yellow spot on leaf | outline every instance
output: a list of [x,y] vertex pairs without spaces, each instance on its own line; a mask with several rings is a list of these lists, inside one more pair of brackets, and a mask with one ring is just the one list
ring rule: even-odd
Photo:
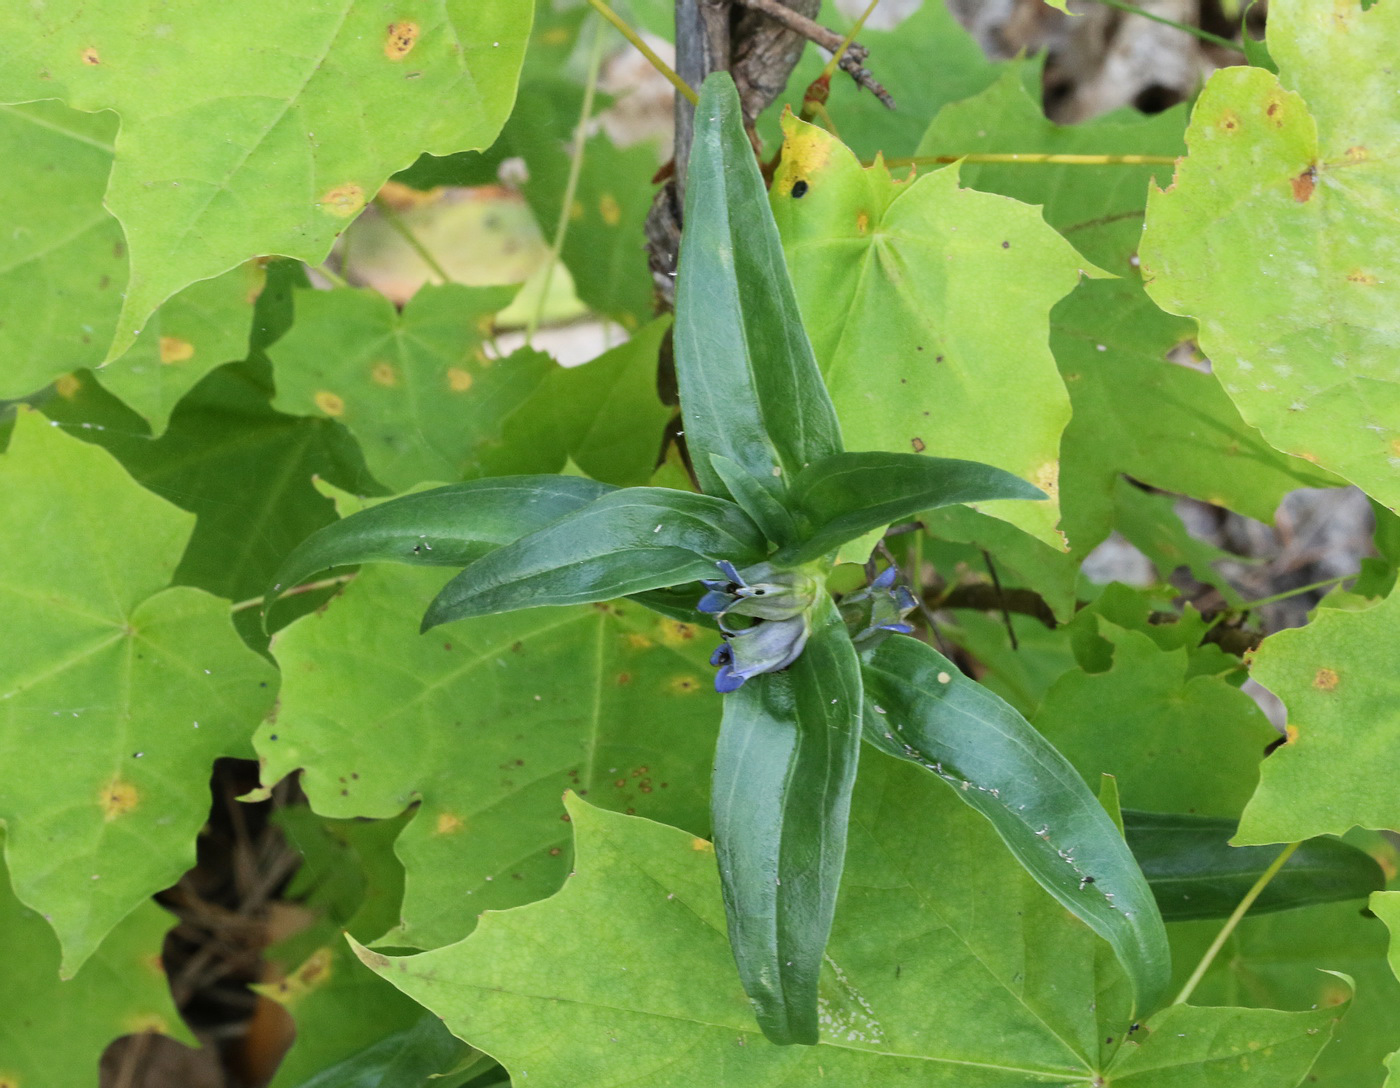
[[390,61],[399,62],[413,49],[420,34],[419,24],[411,21],[401,21],[389,25],[384,47],[384,54]]
[[668,683],[668,689],[677,694],[691,694],[702,689],[700,682],[694,675],[683,675],[671,679]]
[[1373,286],[1380,282],[1377,277],[1358,268],[1350,271],[1347,275],[1348,282],[1362,285]]
[[1358,145],[1348,148],[1345,153],[1345,156],[1348,161],[1353,163],[1365,161],[1369,158],[1369,151],[1367,147],[1363,145]]
[[692,838],[691,846],[692,850],[698,852],[710,851],[714,848],[709,841],[698,837]]
[[869,227],[869,216],[867,212],[863,211],[857,215],[857,229],[862,234],[866,233]]
[[18,1077],[8,1074],[0,1073],[0,1088],[20,1088],[21,1083]]
[[54,388],[56,393],[65,399],[72,399],[81,388],[81,381],[72,374],[64,374],[55,381]]
[[559,26],[545,31],[540,37],[540,41],[545,44],[552,45],[559,45],[568,41],[569,35],[569,31],[567,27]]
[[268,992],[281,1003],[289,1006],[294,1005],[310,992],[323,986],[331,975],[333,962],[332,951],[328,946],[318,949],[290,975],[275,984]]
[[435,833],[439,835],[453,834],[463,829],[465,825],[464,821],[458,816],[449,812],[439,813],[435,823]]
[[1299,735],[1299,730],[1295,725],[1289,724],[1285,726],[1285,744],[1292,744],[1296,742]]
[[195,355],[195,347],[191,342],[177,337],[161,336],[159,343],[159,357],[162,364],[173,364],[187,361]]
[[1313,680],[1314,688],[1321,691],[1332,691],[1338,686],[1339,676],[1337,672],[1329,668],[1319,668]]
[[790,111],[785,111],[782,120],[784,139],[779,167],[775,173],[773,189],[777,195],[787,197],[792,195],[793,186],[800,181],[810,183],[811,175],[821,170],[829,161],[832,151],[833,138],[821,129],[801,122],[792,115]]
[[99,793],[99,803],[103,810],[104,821],[110,823],[131,812],[138,806],[141,796],[135,786],[120,779],[114,779]]
[[582,219],[584,212],[583,204],[578,200],[574,200],[570,207],[569,213],[570,219],[576,221]]
[[82,61],[85,65],[94,66],[100,65],[101,59],[98,50],[93,47],[87,47],[82,51],[81,56]]
[[382,386],[391,388],[398,385],[398,373],[394,366],[387,362],[380,362],[373,367],[371,373],[371,380]]
[[123,1026],[127,1034],[139,1034],[147,1032],[161,1034],[168,1034],[168,1022],[158,1014],[147,1012],[126,1017],[123,1021]]
[[353,183],[347,183],[328,190],[321,198],[320,205],[327,213],[339,218],[349,218],[358,213],[365,205],[365,193],[361,186]]
[[461,368],[452,367],[447,370],[448,384],[453,392],[466,392],[472,387],[474,380],[469,372]]
[[1284,126],[1286,118],[1284,103],[1279,98],[1273,98],[1268,103],[1265,109],[1266,116],[1274,123],[1275,127],[1280,128]]
[[1222,112],[1219,123],[1219,127],[1227,133],[1233,134],[1238,131],[1240,127],[1240,123],[1238,115],[1232,110],[1228,109]]
[[699,630],[695,625],[675,620],[662,620],[658,625],[658,633],[663,644],[670,647],[684,646],[695,638]]
[[640,650],[649,648],[654,645],[653,641],[644,635],[637,633],[629,633],[626,637],[628,643],[632,648]]
[[1058,482],[1060,465],[1058,461],[1051,461],[1043,464],[1033,473],[1032,482],[1048,495],[1050,501],[1056,501],[1058,497]]
[[621,219],[621,209],[616,199],[609,193],[604,193],[599,201],[599,213],[604,222],[610,226],[617,226]]
[[313,398],[315,405],[328,416],[339,417],[344,414],[345,406],[343,399],[339,396],[331,392],[322,390],[316,393]]

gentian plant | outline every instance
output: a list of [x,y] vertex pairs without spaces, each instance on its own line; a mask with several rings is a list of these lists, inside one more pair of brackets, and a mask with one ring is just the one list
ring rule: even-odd
[[1013,709],[912,634],[905,617],[917,602],[889,568],[864,589],[835,600],[826,585],[841,547],[924,510],[955,503],[1044,497],[1036,487],[993,466],[916,454],[848,452],[799,315],[765,190],[728,75],[708,79],[698,105],[687,187],[674,336],[686,444],[701,494],[658,487],[615,488],[568,475],[505,477],[457,484],[383,503],[319,531],[289,556],[269,597],[329,566],[377,560],[462,567],[426,610],[423,627],[509,610],[607,601],[627,595],[671,616],[718,626],[715,686],[725,699],[712,780],[713,832],[735,961],[764,1033],[776,1043],[816,1043],[819,1023],[819,982],[846,851],[848,814],[862,739],[882,753],[926,767],[992,822],[1010,850],[1042,886],[1110,943],[1132,979],[1140,1014],[1159,998],[1169,975],[1167,941],[1157,904],[1118,827],[1068,762]]

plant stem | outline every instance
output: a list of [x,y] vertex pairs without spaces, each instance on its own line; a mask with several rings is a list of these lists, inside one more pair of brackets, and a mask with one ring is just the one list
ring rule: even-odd
[[823,69],[819,79],[829,79],[840,64],[841,60],[869,17],[878,5],[881,0],[870,0],[869,4],[847,33]]
[[638,33],[623,20],[602,0],[587,0],[596,12],[610,23],[644,56],[657,72],[665,78],[693,105],[698,103],[698,95],[679,75],[656,54]]
[[1242,46],[1235,42],[1199,28],[1163,17],[1121,0],[1096,0],[1104,5],[1126,13],[1137,15],[1158,23],[1171,27],[1207,42],[1218,45],[1236,52],[1243,52]]
[[1245,895],[1225,923],[1172,1004],[1181,1004],[1185,1003],[1199,983],[1221,949],[1247,911],[1300,845],[1300,841],[1286,846]]
[[430,270],[444,284],[452,282],[452,278],[434,256],[403,221],[400,213],[387,202],[376,196],[375,202],[386,222],[413,250]]
[[1177,157],[1150,155],[1109,155],[1030,153],[996,153],[984,152],[955,155],[921,156],[890,158],[883,161],[888,168],[908,166],[952,164],[956,162],[979,163],[1003,163],[1055,165],[1174,165]]
[[1242,612],[1249,611],[1270,604],[1319,589],[1339,584],[1344,581],[1358,577],[1359,573],[1354,573],[1335,577],[1293,589],[1262,599],[1246,602],[1232,611]]
[[348,288],[352,285],[341,275],[333,271],[324,263],[319,266],[307,266],[323,277],[335,287],[340,288]]
[[[555,232],[548,256],[537,302],[530,316],[525,331],[525,346],[532,346],[533,337],[539,326],[546,305],[555,267],[559,261],[568,230],[579,179],[585,155],[588,125],[591,116],[602,56],[603,35],[601,26],[595,26],[595,30],[579,121],[574,136],[570,166]],[[590,0],[597,8],[602,0]]]
[[[279,594],[279,599],[345,584],[355,578],[357,574],[351,573],[300,585],[291,588]],[[266,599],[265,595],[235,603],[230,606],[230,611],[236,613],[254,608],[262,605]]]

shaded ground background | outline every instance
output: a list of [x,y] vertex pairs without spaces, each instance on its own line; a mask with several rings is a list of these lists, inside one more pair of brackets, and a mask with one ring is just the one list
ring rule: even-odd
[[[306,910],[282,897],[301,860],[275,823],[275,812],[303,801],[294,783],[283,782],[268,801],[248,805],[234,799],[256,786],[256,765],[225,759],[214,769],[210,820],[199,841],[199,865],[158,899],[181,919],[166,943],[165,964],[176,1002],[204,1046],[199,1052],[158,1035],[128,1036],[112,1044],[102,1062],[103,1088],[248,1088],[267,1083],[295,1032],[285,1011],[249,987],[271,981],[263,950],[306,923]],[[1158,23],[1093,2],[1080,3],[1081,17],[1070,19],[1037,0],[947,0],[990,57],[1003,58],[1046,50],[1046,112],[1056,121],[1074,123],[1126,105],[1154,113],[1190,97],[1213,68],[1240,62],[1239,55]],[[537,312],[547,325],[533,342],[569,365],[588,360],[626,335],[619,327],[587,319],[562,264],[550,269],[546,237],[513,184],[518,164],[505,163],[498,186],[419,193],[397,187],[385,195],[404,222],[438,254],[455,281],[470,284],[528,282],[510,317],[521,325]],[[1371,547],[1372,518],[1366,500],[1355,490],[1295,493],[1283,504],[1275,528],[1184,498],[1177,508],[1192,534],[1238,556],[1217,567],[1247,600],[1257,600],[1355,571]],[[616,102],[598,121],[619,144],[670,136],[671,90],[635,52],[624,48],[605,60],[600,88]],[[384,216],[371,209],[347,235],[342,268],[351,281],[374,286],[395,300],[405,300],[432,275]],[[1229,37],[1237,32],[1241,15],[1224,0],[1142,0],[1143,9]],[[1097,581],[1151,582],[1151,562],[1117,535],[1098,549],[1087,566]],[[1270,605],[1258,613],[1267,631],[1302,623],[1320,594],[1307,592]],[[1184,597],[1208,611],[1218,600],[1217,590],[1192,580],[1183,570],[1172,576]],[[869,25],[889,28],[918,7],[921,0],[883,0]],[[1262,33],[1263,4],[1255,4],[1247,17],[1256,37]],[[524,336],[508,332],[499,338],[499,351],[510,351]],[[838,0],[852,16],[864,9],[866,0]],[[879,56],[872,55],[868,64],[878,76]]]

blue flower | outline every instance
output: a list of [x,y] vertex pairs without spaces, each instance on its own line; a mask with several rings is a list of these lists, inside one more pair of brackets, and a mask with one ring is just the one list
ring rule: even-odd
[[727,561],[718,564],[726,578],[704,581],[707,591],[696,607],[701,611],[715,615],[726,640],[715,652],[710,662],[719,667],[715,683],[718,692],[733,692],[754,675],[786,669],[801,654],[811,630],[811,611],[824,589],[821,580],[807,570],[781,570],[766,562],[740,571]]
[[890,633],[912,634],[914,629],[904,618],[917,606],[917,600],[907,586],[895,585],[897,570],[893,566],[886,569],[864,589],[844,596],[837,605],[857,650],[864,650],[879,644]]

